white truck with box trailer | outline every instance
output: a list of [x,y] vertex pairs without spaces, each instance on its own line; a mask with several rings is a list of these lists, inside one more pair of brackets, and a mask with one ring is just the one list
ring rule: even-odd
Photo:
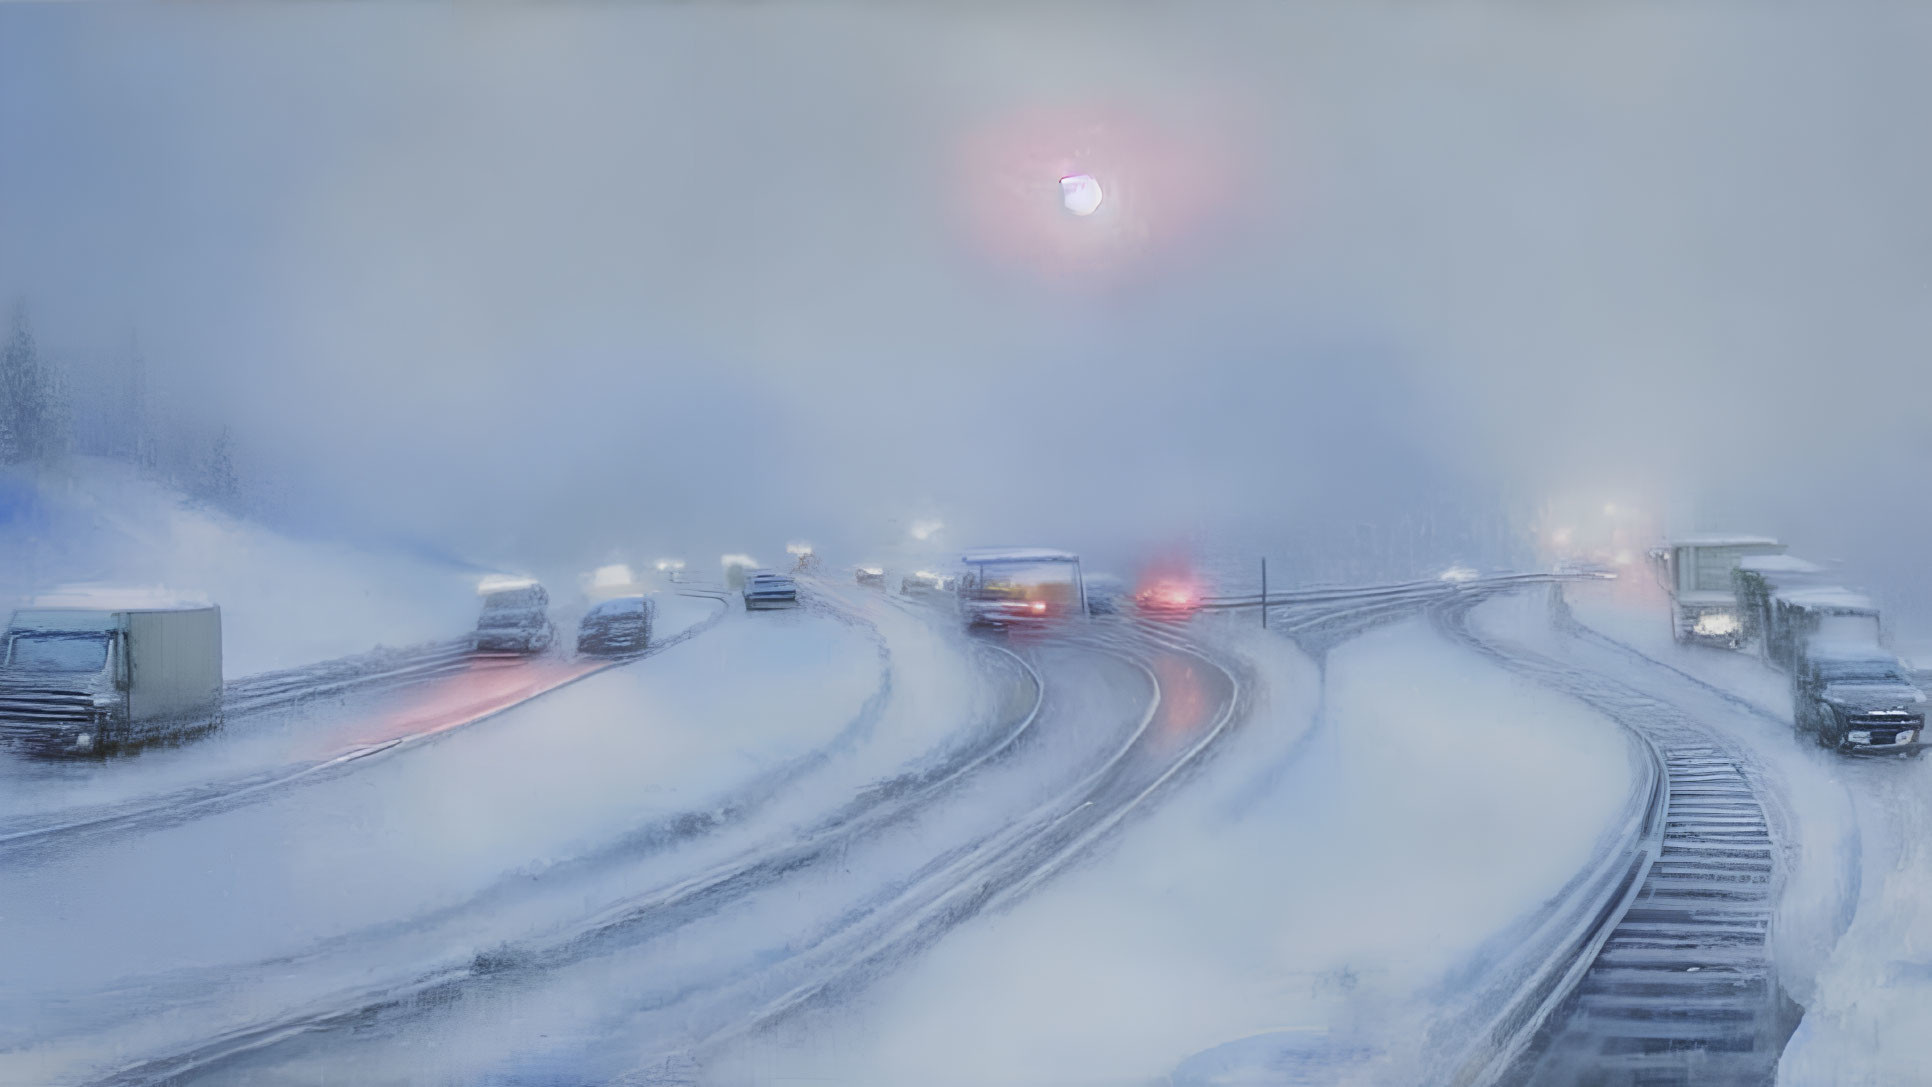
[[51,607],[14,611],[0,646],[0,739],[17,750],[44,755],[100,754],[183,737],[218,725],[221,719],[222,643],[220,609],[209,604],[134,608]]

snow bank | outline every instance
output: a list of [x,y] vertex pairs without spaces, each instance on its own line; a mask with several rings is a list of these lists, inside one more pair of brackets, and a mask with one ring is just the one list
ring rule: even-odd
[[[1314,1063],[1320,1082],[1362,1078],[1409,1083],[1440,980],[1513,918],[1526,912],[1577,872],[1630,787],[1625,742],[1615,726],[1558,696],[1524,685],[1441,641],[1426,625],[1413,622],[1348,643],[1330,657],[1325,707],[1319,670],[1281,639],[1247,630],[1229,635],[1258,672],[1255,711],[1198,777],[1096,859],[1010,911],[976,920],[842,1010],[812,1017],[708,1070],[716,1083],[815,1076],[839,1083],[1148,1082],[1179,1066],[1181,1078],[1291,1051]],[[1239,1055],[1220,1047],[1246,1037]]]
[[231,678],[366,651],[379,644],[397,646],[455,637],[473,626],[477,609],[474,573],[408,556],[373,554],[334,544],[298,540],[250,522],[198,507],[118,462],[77,457],[67,466],[30,477],[15,470],[0,475],[0,607],[10,608],[53,590],[87,591],[102,586],[207,598],[223,607],[225,674]]

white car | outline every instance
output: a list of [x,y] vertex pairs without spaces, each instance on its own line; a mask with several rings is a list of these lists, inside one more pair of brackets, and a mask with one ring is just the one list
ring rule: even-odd
[[761,570],[749,574],[745,580],[743,592],[746,610],[789,607],[798,605],[797,582],[789,575],[769,570]]

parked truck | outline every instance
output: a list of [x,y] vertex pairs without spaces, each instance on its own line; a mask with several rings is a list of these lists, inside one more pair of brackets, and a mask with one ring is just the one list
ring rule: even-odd
[[1783,554],[1785,546],[1773,538],[1748,536],[1698,536],[1681,538],[1651,552],[1651,558],[1661,583],[1671,597],[1672,636],[1679,642],[1695,641],[1735,648],[1743,644],[1744,631],[1739,602],[1733,584],[1733,573],[1746,557]]
[[1763,657],[1779,668],[1795,674],[1807,658],[1816,654],[1816,646],[1868,646],[1875,650],[1882,646],[1880,613],[1876,605],[1866,596],[1835,585],[1817,585],[1775,591],[1769,598]]
[[1770,641],[1768,634],[1772,618],[1772,596],[1782,591],[1825,584],[1829,575],[1823,567],[1789,554],[1744,556],[1733,571],[1732,580],[1741,626],[1741,640],[1756,647],[1768,660]]
[[84,755],[126,750],[154,741],[178,739],[217,726],[221,720],[222,650],[220,609],[207,604],[133,609],[73,608],[28,608],[12,613],[0,662],[0,738],[14,749],[40,755]]

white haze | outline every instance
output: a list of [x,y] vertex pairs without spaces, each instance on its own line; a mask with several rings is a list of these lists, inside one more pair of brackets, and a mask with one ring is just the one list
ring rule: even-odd
[[[1678,527],[1764,528],[1902,595],[1926,518],[1907,502],[1924,451],[1928,151],[1912,135],[1931,86],[1927,13],[1913,8],[1580,6],[1419,9],[1412,6],[896,6],[778,8],[9,8],[0,18],[0,295],[24,301],[45,344],[99,354],[138,341],[173,404],[233,427],[239,459],[309,526],[419,538],[483,560],[546,564],[765,548],[803,534],[841,561],[904,539],[918,520],[945,520],[945,546],[1022,541],[1127,549],[1206,541],[1257,549],[1311,524],[1388,524],[1425,505],[1494,525],[1554,495],[1632,494]],[[975,135],[1041,115],[1104,120],[1139,140],[1091,227],[1163,178],[1169,200],[1145,244],[1110,236],[1072,263],[1026,259],[982,217]],[[1508,535],[1458,532],[1414,563],[1439,563]],[[1039,190],[1066,227],[1055,174]]]

